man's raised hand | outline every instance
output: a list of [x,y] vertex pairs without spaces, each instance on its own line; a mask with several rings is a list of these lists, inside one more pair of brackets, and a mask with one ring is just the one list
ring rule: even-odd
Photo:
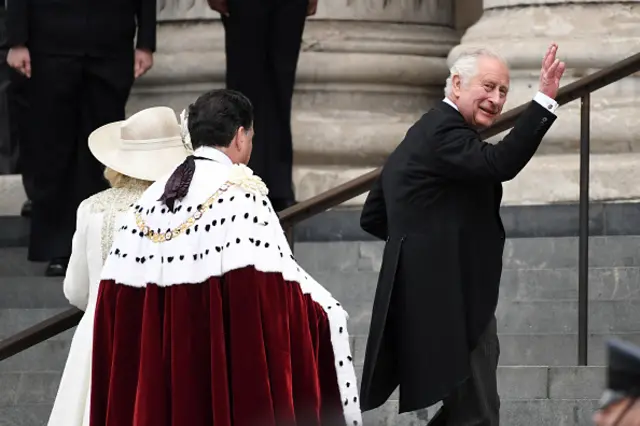
[[551,98],[555,99],[559,88],[561,79],[566,67],[565,63],[556,58],[558,47],[556,43],[552,43],[546,53],[543,59],[540,77],[539,91]]

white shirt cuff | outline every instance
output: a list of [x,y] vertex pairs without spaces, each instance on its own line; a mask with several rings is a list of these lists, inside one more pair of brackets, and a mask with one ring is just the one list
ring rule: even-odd
[[559,105],[558,104],[557,102],[541,92],[537,92],[533,100],[538,103],[550,112],[554,114]]

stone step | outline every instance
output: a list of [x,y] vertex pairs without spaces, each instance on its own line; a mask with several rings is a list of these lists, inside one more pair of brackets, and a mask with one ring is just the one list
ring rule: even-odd
[[[541,302],[512,302],[500,305],[497,314],[502,350],[501,362],[506,365],[525,365],[538,364],[547,365],[570,364],[576,361],[577,335],[577,303],[573,301],[543,301]],[[640,312],[638,301],[595,301],[590,303],[590,340],[589,355],[591,363],[604,362],[604,342],[614,336],[640,343],[640,332],[638,328]],[[44,308],[26,309],[14,308],[0,309],[0,340],[8,337],[60,312],[69,307],[65,300],[56,304],[57,308]],[[369,328],[371,301],[361,297],[352,297],[342,301],[345,307],[350,313],[349,332],[355,337],[356,353],[363,350]],[[29,370],[28,359],[47,358],[48,353],[26,357],[22,368]],[[71,330],[51,340],[69,340],[72,334]],[[41,296],[42,292],[35,291],[36,298]]]
[[[507,400],[501,402],[501,424],[508,426],[579,426],[592,425],[592,416],[597,407],[597,400],[571,399],[560,400],[542,399],[533,399],[531,400]],[[423,410],[417,412],[398,414],[398,406],[397,401],[390,401],[379,408],[363,414],[364,426],[424,426],[436,411],[435,409]],[[19,426],[43,426],[47,423],[53,404],[49,403],[46,404],[24,404],[9,406],[0,406],[0,417],[2,425]]]
[[[498,379],[499,394],[503,400],[558,399],[599,399],[605,384],[606,367],[576,367],[516,366],[514,367],[499,367],[497,375]],[[62,371],[17,372],[0,372],[0,406],[23,404],[49,403],[54,401],[57,391]],[[390,396],[390,400],[398,400],[398,391]],[[357,370],[360,378],[361,371]]]
[[[547,426],[568,425],[574,426],[591,424],[590,420],[605,385],[606,367],[575,367],[516,366],[512,367],[499,367],[497,373],[499,393],[501,397],[501,423],[511,426],[549,425]],[[387,403],[377,409],[365,414],[365,424],[378,425],[423,425],[434,415],[439,405],[412,413],[398,414],[398,391],[396,390]]]
[[[500,300],[505,303],[522,302],[565,301],[578,301],[578,273],[576,269],[562,268],[564,269],[536,269],[504,270],[502,276],[500,287]],[[599,268],[590,268],[588,277],[589,289],[588,293],[590,301],[603,302],[640,301],[640,267],[601,267]],[[314,278],[324,286],[339,300],[345,302],[352,300],[363,300],[373,304],[378,278],[378,272],[364,270],[360,271],[308,271]]]
[[[575,364],[577,360],[577,349],[578,339],[576,334],[556,334],[522,335],[500,334],[501,353],[500,358],[500,366],[522,366],[541,365],[558,366]],[[0,371],[57,371],[63,368],[73,333],[73,329],[54,338],[37,345],[0,363]],[[640,345],[640,333],[632,334],[612,334],[590,335],[588,343],[588,357],[589,365],[604,365],[606,361],[605,342],[611,338],[619,338]],[[363,365],[367,339],[366,335],[352,335],[352,349],[355,365],[359,366]]]
[[[558,367],[536,366],[515,366],[511,367],[499,367],[498,374],[499,392],[503,400],[560,399],[598,399],[605,384],[605,367],[580,367],[564,366]],[[44,370],[35,372],[0,372],[0,406],[23,404],[36,404],[53,402],[61,374],[61,370],[51,371]],[[397,400],[398,396],[397,392],[391,396],[390,400]],[[358,369],[358,378],[362,370]]]
[[[495,313],[498,320],[498,331],[506,333],[578,333],[578,302],[574,300],[565,301],[559,300],[528,301],[524,302],[501,300]],[[624,300],[602,301],[589,301],[588,317],[589,331],[594,333],[627,332],[627,333],[640,331],[640,300]]]
[[[606,385],[606,366],[590,366],[586,367],[570,366],[500,366],[497,371],[498,391],[502,400],[571,399],[599,399]],[[357,367],[358,386],[360,386],[362,367]],[[398,388],[389,399],[398,401],[399,395]]]
[[[577,300],[577,270],[564,268],[551,270],[543,269],[504,270],[501,283],[500,302],[522,306],[528,303],[569,303]],[[9,277],[0,275],[0,308],[38,308],[67,307],[68,303],[62,291],[62,279],[30,275]],[[593,307],[620,302],[637,303],[640,299],[640,267],[617,267],[615,268],[591,268],[589,272],[589,297]],[[349,301],[358,301],[362,309],[371,310],[379,273],[372,271],[309,271],[313,276],[347,306]],[[350,314],[354,314],[353,310],[359,308],[353,304],[349,308]]]
[[[0,309],[0,340],[7,338],[55,315],[65,310],[61,308],[43,308],[29,309],[11,308],[9,309]],[[52,338],[53,339],[64,339],[68,338],[70,332],[68,331]]]
[[[510,301],[574,300],[578,299],[578,268],[528,269],[522,269],[505,269],[502,274],[500,289],[500,299]],[[631,267],[590,267],[588,272],[588,291],[589,299],[593,301],[603,301],[640,300],[640,268],[635,266]]]
[[11,372],[26,372],[30,373],[45,372],[61,372],[64,368],[70,347],[71,339],[68,338],[64,339],[50,339],[40,343],[22,352],[0,362],[0,373]]
[[[297,242],[294,248],[296,257],[305,269],[312,271],[379,271],[384,243],[375,241],[328,241],[326,242]],[[504,269],[541,269],[578,268],[578,237],[549,237],[547,238],[511,238],[506,241],[503,260]],[[640,267],[640,236],[636,235],[597,236],[589,238],[589,267]]]
[[62,308],[69,307],[69,303],[64,295],[62,282],[62,278],[53,278],[38,276],[18,276],[16,277],[0,277],[0,309],[23,309],[46,308]]
[[9,406],[0,406],[0,425],[5,426],[44,426],[47,424],[53,405],[52,403],[47,403],[43,404],[25,404]]
[[[580,426],[592,425],[592,417],[597,407],[598,400],[584,399],[531,399],[529,400],[505,400],[501,401],[500,424],[507,426]],[[435,408],[408,413],[398,414],[398,401],[389,401],[381,407],[364,414],[363,419],[364,426],[424,426],[436,412]]]
[[[532,334],[566,334],[577,333],[578,327],[578,301],[558,301],[546,300],[542,301],[516,302],[500,301],[496,313],[499,333]],[[612,301],[589,301],[589,331],[596,334],[640,332],[640,300],[616,300]],[[338,298],[349,314],[349,329],[352,334],[364,334],[368,333],[374,296],[370,294],[361,298],[349,297]]]
[[[550,365],[554,366],[577,364],[578,334],[499,334],[501,351],[500,358],[500,365]],[[603,365],[607,363],[606,350],[606,341],[613,338],[625,340],[638,345],[640,344],[640,332],[634,333],[610,333],[596,334],[590,333],[588,340],[588,349],[587,353],[589,365]]]
[[[522,366],[543,365],[554,366],[573,365],[577,363],[578,334],[505,334],[499,333],[500,345],[500,366]],[[588,365],[605,365],[607,361],[606,354],[606,341],[613,338],[620,339],[640,345],[640,332],[635,333],[620,333],[590,334],[588,341]],[[361,366],[364,362],[366,348],[367,336],[351,333],[351,345],[355,366]]]
[[[27,260],[27,247],[4,247],[0,249],[0,277],[43,276],[46,266],[46,262],[31,262]],[[0,227],[0,231],[4,231],[5,228]]]
[[[554,368],[535,366],[537,367],[501,367],[498,371],[499,392],[502,396],[501,411],[501,422],[511,426],[550,425],[587,425],[604,384],[604,367],[562,367]],[[61,373],[44,371],[42,372],[10,372],[0,373],[0,418],[16,426],[45,424],[56,395]],[[379,426],[402,425],[418,425],[423,426],[436,410],[437,406],[416,412],[398,415],[397,392],[381,407],[364,414],[365,425]]]
[[[501,350],[500,364],[504,366],[525,365],[545,365],[554,366],[571,365],[577,363],[577,351],[578,337],[576,333],[548,334],[509,334],[499,333]],[[56,371],[63,368],[74,329],[72,329],[33,347],[0,363],[0,371]],[[640,344],[640,332],[636,333],[614,333],[590,334],[588,344],[588,360],[590,365],[604,365],[606,361],[605,343],[608,339],[615,338],[622,339],[633,343]],[[366,334],[355,334],[351,333],[351,345],[355,366],[363,365],[367,339]]]
[[55,399],[61,377],[61,371],[53,372],[16,372],[0,373],[0,407],[7,406],[27,404],[40,404],[53,403]]
[[[370,271],[379,272],[384,244],[380,242],[368,241],[327,241],[325,242],[297,242],[294,249],[297,260],[311,273],[331,271]],[[567,268],[574,271],[578,264],[578,239],[574,237],[558,237],[556,238],[520,238],[508,239],[505,246],[503,261],[505,272],[514,269],[534,270],[541,269],[550,270]],[[640,267],[640,235],[620,236],[590,237],[590,247],[589,266],[593,268],[622,267]],[[27,262],[27,251],[25,247],[2,247],[0,251],[0,276],[42,276],[46,264]],[[0,234],[10,231],[11,227],[4,226],[0,225]]]

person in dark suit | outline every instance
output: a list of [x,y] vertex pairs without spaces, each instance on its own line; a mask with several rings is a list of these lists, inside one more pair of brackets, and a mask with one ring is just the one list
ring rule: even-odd
[[103,168],[90,154],[87,143],[88,135],[103,124],[125,119],[125,107],[134,79],[144,74],[152,65],[156,42],[156,0],[8,0],[8,44],[10,48],[7,59],[8,64],[28,78],[24,90],[27,106],[25,114],[28,122],[21,140],[22,172],[33,186],[30,196],[32,200],[31,231],[28,258],[33,261],[50,261],[46,274],[53,276],[64,275],[70,254],[77,207],[82,200],[106,188],[107,184],[102,175]]
[[291,120],[292,101],[297,65],[306,18],[316,13],[318,0],[208,0],[210,7],[221,14],[225,32],[226,58],[226,88],[239,91],[248,97],[254,106],[255,120],[254,148],[249,166],[269,187],[269,198],[277,212],[295,204],[295,198],[292,183],[293,148],[292,143]]
[[[23,91],[25,77],[11,68],[7,62],[8,53],[6,24],[6,0],[0,0],[0,129],[0,174],[19,174],[21,170],[21,158],[19,152],[21,128],[25,127],[23,123],[25,101]],[[31,216],[31,203],[28,199],[33,187],[23,174],[23,185],[27,196],[27,200],[22,207],[21,215],[25,217]]]
[[384,403],[396,387],[400,386],[399,411],[404,412],[426,408],[442,400],[442,407],[430,425],[499,425],[499,405],[496,378],[499,350],[495,318],[505,235],[499,212],[503,182],[514,178],[532,157],[555,118],[556,96],[565,65],[556,59],[557,46],[553,44],[544,58],[539,91],[506,137],[495,145],[483,142],[478,130],[492,124],[502,111],[509,87],[509,73],[506,63],[496,54],[484,48],[462,53],[452,66],[445,90],[446,97],[409,129],[404,139],[389,157],[365,202],[361,217],[361,228],[386,242],[374,303],[361,384],[361,403],[363,410],[370,410]]
[[6,46],[6,7],[3,1],[0,0],[0,175],[11,174],[15,174],[17,170],[17,155],[16,138],[14,137],[14,127],[11,118],[11,100],[10,95],[12,70],[6,62],[6,58],[8,49]]

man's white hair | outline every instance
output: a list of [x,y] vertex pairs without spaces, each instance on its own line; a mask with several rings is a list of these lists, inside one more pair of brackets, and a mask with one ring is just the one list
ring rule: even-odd
[[459,75],[462,84],[466,84],[476,75],[478,59],[482,57],[487,57],[497,59],[507,65],[506,60],[498,53],[488,48],[474,48],[474,49],[463,51],[457,57],[450,68],[450,74],[446,81],[444,93],[447,98],[451,95],[453,82],[452,81],[454,75]]

